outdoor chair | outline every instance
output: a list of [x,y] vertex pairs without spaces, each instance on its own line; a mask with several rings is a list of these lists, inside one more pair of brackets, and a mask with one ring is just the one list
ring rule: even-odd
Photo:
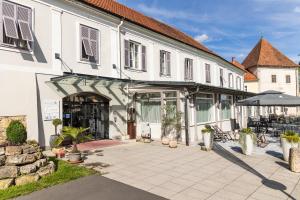
[[226,132],[220,129],[217,125],[213,125],[212,128],[214,131],[214,140],[219,141],[226,142],[230,140],[234,140],[230,133],[232,132],[230,131],[226,131]]

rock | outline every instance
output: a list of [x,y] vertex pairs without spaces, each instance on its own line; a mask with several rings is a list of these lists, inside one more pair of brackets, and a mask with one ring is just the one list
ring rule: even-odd
[[46,176],[53,173],[55,170],[55,165],[53,161],[50,161],[48,165],[45,166],[40,168],[37,172],[38,175],[42,177],[45,176]]
[[0,169],[0,180],[3,179],[10,178],[14,178],[18,176],[19,172],[19,170],[17,166],[1,166]]
[[27,175],[21,176],[15,179],[15,185],[22,185],[38,181],[40,177],[39,176],[38,174],[29,174]]
[[290,148],[289,164],[291,171],[299,173],[300,171],[300,149],[296,148]]
[[6,189],[11,186],[13,185],[14,181],[14,179],[12,178],[8,179],[6,179],[0,180],[0,190],[2,190]]
[[9,156],[18,155],[22,154],[22,147],[20,146],[8,146],[4,149],[6,149],[5,154],[5,155]]
[[5,155],[5,148],[4,147],[0,147],[0,156],[3,155]]
[[30,164],[22,166],[20,168],[20,173],[23,174],[28,174],[33,173],[37,171],[37,166],[34,164]]
[[0,166],[5,165],[6,157],[5,155],[1,155],[0,158]]
[[26,144],[22,146],[23,152],[24,154],[28,153],[26,154],[32,154],[37,152],[36,148],[28,144]]
[[32,164],[36,165],[37,168],[44,167],[47,163],[47,159],[45,158],[43,159],[38,160],[34,163]]
[[57,155],[50,150],[46,150],[48,151],[44,151],[42,152],[43,156],[48,157],[54,157],[55,159],[56,156]]
[[38,152],[34,154],[37,161],[38,160],[39,160],[43,158],[44,157],[42,153],[43,152]]
[[32,163],[36,161],[36,157],[35,154],[20,154],[22,155],[7,156],[6,163],[8,165],[21,165],[28,164]]

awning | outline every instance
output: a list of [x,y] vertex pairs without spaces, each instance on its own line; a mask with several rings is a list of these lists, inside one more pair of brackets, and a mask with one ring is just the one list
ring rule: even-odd
[[300,97],[288,95],[278,91],[269,90],[258,94],[258,95],[242,100],[238,101],[237,104],[237,105],[242,106],[280,106],[291,107],[300,106]]
[[58,88],[64,85],[71,85],[75,87],[85,86],[94,87],[115,87],[122,88],[126,86],[130,89],[143,88],[156,87],[160,87],[172,89],[186,89],[190,92],[199,91],[211,92],[223,94],[228,94],[246,96],[252,96],[255,94],[244,91],[231,89],[201,84],[195,82],[189,81],[145,81],[139,80],[121,79],[108,77],[87,75],[81,74],[72,74],[68,73],[62,76],[51,78],[51,80],[47,82],[50,85],[55,86]]

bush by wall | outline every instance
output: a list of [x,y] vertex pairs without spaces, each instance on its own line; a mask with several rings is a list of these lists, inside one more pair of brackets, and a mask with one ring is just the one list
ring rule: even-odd
[[27,137],[27,134],[25,126],[18,120],[12,120],[6,130],[6,133],[7,139],[10,143],[12,145],[17,145],[22,144],[26,141]]

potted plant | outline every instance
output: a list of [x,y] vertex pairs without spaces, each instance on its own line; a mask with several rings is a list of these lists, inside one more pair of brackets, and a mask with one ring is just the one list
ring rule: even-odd
[[176,106],[168,105],[167,105],[164,110],[165,112],[163,116],[162,123],[162,128],[163,132],[162,141],[163,144],[168,145],[172,148],[176,148],[177,146],[177,142],[181,129],[181,117],[182,113],[177,111]]
[[206,125],[205,124],[205,128],[201,130],[203,138],[203,142],[206,149],[207,150],[208,150],[212,149],[213,137],[213,129],[210,127],[212,126]]
[[69,127],[64,127],[62,130],[62,132],[56,140],[55,143],[57,146],[62,144],[63,141],[67,138],[71,140],[73,144],[72,150],[71,151],[69,155],[69,162],[73,163],[77,163],[82,161],[81,154],[77,147],[77,144],[85,141],[90,140],[93,138],[90,136],[85,134],[85,132],[90,128],[85,128],[79,127],[81,128]]
[[297,135],[295,131],[290,130],[286,130],[281,136],[281,144],[283,152],[283,157],[285,161],[288,161],[289,159],[289,154],[290,148],[292,148],[297,147],[298,149],[300,139],[299,136],[300,135]]
[[250,129],[252,128],[244,128],[243,130],[242,128],[239,138],[239,142],[241,146],[242,150],[242,152],[246,155],[251,155],[252,153],[254,144],[256,144],[257,140],[256,134]]
[[62,124],[62,120],[58,118],[55,119],[54,120],[53,118],[52,123],[55,128],[55,133],[54,135],[50,135],[50,138],[49,143],[51,148],[54,148],[56,139],[59,137],[57,131],[57,127]]

